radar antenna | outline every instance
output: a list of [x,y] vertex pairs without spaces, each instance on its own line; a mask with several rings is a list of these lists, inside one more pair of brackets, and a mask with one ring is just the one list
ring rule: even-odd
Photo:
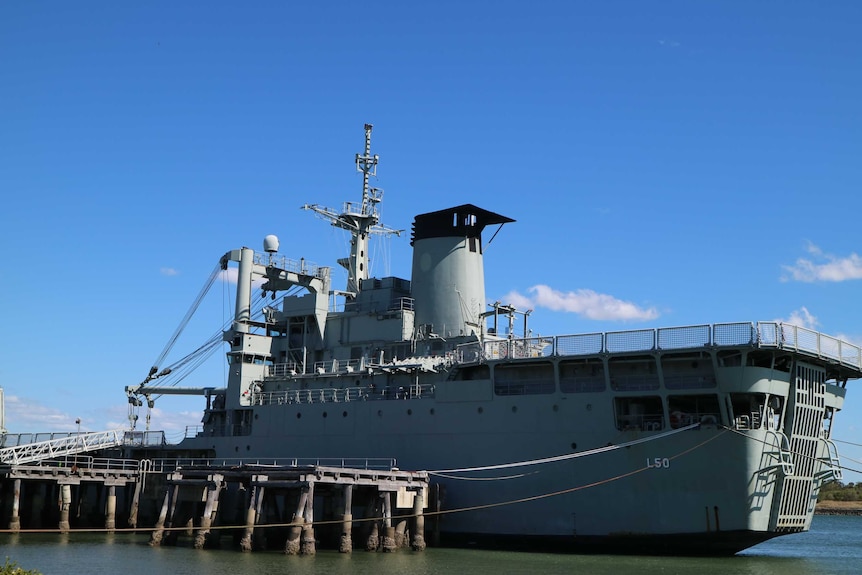
[[339,259],[338,263],[348,270],[346,296],[348,300],[354,299],[360,288],[361,280],[369,278],[369,262],[368,251],[369,235],[374,234],[389,236],[394,235],[399,236],[405,230],[397,230],[379,223],[379,211],[378,206],[383,197],[383,190],[369,185],[369,178],[376,175],[376,170],[379,159],[378,155],[371,155],[371,134],[373,126],[365,123],[365,145],[364,154],[357,153],[355,159],[357,171],[363,173],[363,187],[361,204],[357,206],[354,202],[345,202],[340,213],[332,209],[315,204],[305,204],[302,209],[311,210],[336,227],[349,231],[351,235],[351,249],[349,257]]

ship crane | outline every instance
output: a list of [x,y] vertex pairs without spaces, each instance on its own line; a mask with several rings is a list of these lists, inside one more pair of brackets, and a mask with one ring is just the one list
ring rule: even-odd
[[348,271],[347,285],[345,295],[348,300],[353,300],[360,290],[361,281],[369,277],[369,265],[368,247],[370,235],[399,236],[405,230],[398,230],[379,223],[379,212],[378,205],[383,199],[383,190],[369,186],[369,178],[375,176],[379,157],[370,153],[372,124],[365,124],[365,147],[363,155],[357,153],[355,160],[357,169],[363,176],[363,187],[361,204],[357,205],[353,202],[345,202],[340,213],[333,209],[314,204],[304,204],[301,209],[313,211],[322,218],[328,221],[334,226],[348,231],[351,235],[350,255],[346,258],[339,258],[338,263]]

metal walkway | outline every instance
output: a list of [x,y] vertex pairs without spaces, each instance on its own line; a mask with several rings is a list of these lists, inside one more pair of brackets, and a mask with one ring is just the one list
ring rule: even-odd
[[125,433],[123,430],[108,431],[76,434],[61,438],[26,444],[0,449],[0,464],[18,465],[42,461],[43,460],[119,446],[123,445]]

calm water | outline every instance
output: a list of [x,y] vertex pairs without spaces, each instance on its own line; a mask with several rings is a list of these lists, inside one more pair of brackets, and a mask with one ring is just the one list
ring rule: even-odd
[[93,535],[89,534],[53,535],[0,535],[0,562],[7,556],[24,568],[37,569],[46,575],[77,573],[82,574],[153,575],[157,573],[223,575],[242,573],[308,575],[370,574],[377,575],[420,575],[469,573],[477,575],[521,575],[525,573],[612,575],[696,574],[701,575],[823,575],[858,574],[862,568],[862,517],[816,516],[811,532],[778,538],[733,557],[715,559],[563,555],[442,549],[428,549],[423,554],[404,550],[393,554],[373,553],[357,550],[351,556],[323,550],[313,557],[286,556],[275,552],[242,553],[234,550],[195,550],[188,546],[149,548],[146,535]]

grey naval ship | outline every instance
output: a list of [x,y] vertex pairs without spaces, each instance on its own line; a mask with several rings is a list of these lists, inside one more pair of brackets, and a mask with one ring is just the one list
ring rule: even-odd
[[142,384],[127,387],[131,418],[137,420],[137,409],[164,393],[200,393],[205,401],[202,424],[174,447],[184,451],[217,458],[344,460],[387,457],[401,470],[425,470],[431,473],[441,544],[549,548],[588,552],[727,555],[777,536],[808,530],[821,485],[842,476],[837,450],[830,437],[833,419],[843,406],[847,381],[862,376],[861,348],[810,329],[774,321],[728,323],[539,337],[528,328],[529,311],[486,299],[483,268],[483,235],[515,220],[469,203],[415,216],[412,226],[412,278],[369,276],[369,241],[374,234],[401,234],[379,222],[382,191],[369,185],[380,158],[370,152],[372,126],[365,125],[365,150],[354,158],[363,180],[361,202],[347,202],[339,212],[316,204],[302,206],[350,234],[350,254],[337,262],[347,270],[347,286],[335,289],[329,268],[278,255],[278,238],[266,235],[261,252],[245,247],[224,253],[217,270],[236,270],[235,317],[200,351],[227,344],[228,380],[206,388],[178,388],[170,380],[192,356],[166,368],[156,365]]

